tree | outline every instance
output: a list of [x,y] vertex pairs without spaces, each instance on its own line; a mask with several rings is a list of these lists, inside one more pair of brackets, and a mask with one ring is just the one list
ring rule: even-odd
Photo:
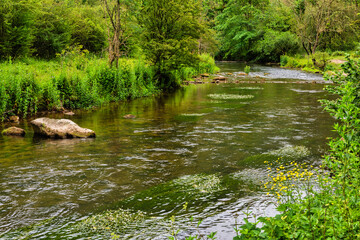
[[156,78],[160,87],[165,88],[175,88],[179,86],[179,82],[172,76],[172,72],[184,66],[188,66],[195,65],[198,60],[198,41],[202,33],[204,33],[206,27],[202,24],[199,17],[201,14],[201,3],[196,0],[145,0],[141,12],[140,22],[143,29],[143,47],[145,55],[154,67]]
[[230,0],[227,6],[221,14],[216,19],[216,29],[222,38],[221,47],[221,54],[225,58],[233,59],[237,60],[242,59],[242,60],[251,58],[252,59],[256,58],[256,56],[252,49],[256,42],[261,39],[263,33],[259,26],[261,25],[261,21],[265,8],[268,4],[268,0]]
[[71,45],[80,45],[89,52],[98,53],[105,49],[106,41],[106,19],[103,18],[103,10],[101,5],[93,6],[79,4],[75,7],[72,10],[69,17],[69,21],[71,30]]
[[31,33],[33,29],[33,21],[34,21],[32,12],[33,8],[31,3],[28,1],[13,0],[13,1],[6,0],[2,0],[0,4],[0,58],[5,58],[10,57],[15,58],[24,56],[28,56],[31,52],[32,35]]
[[58,3],[53,0],[41,0],[43,1],[38,1],[38,5],[36,7],[36,12],[33,13],[35,16],[33,36],[34,36],[33,43],[32,42],[33,55],[43,58],[49,59],[53,58],[70,44],[70,39],[71,35],[69,23],[68,19],[69,13],[69,9],[65,3],[61,2]]
[[108,41],[109,45],[108,47],[109,59],[109,63],[111,67],[115,61],[116,68],[118,65],[118,61],[121,56],[125,56],[129,53],[129,49],[128,42],[132,35],[130,28],[132,19],[134,22],[134,15],[132,15],[134,6],[136,7],[137,1],[125,0],[103,0],[104,5],[105,9],[106,15],[109,19],[110,23],[108,26]]
[[303,47],[307,54],[312,57],[313,64],[317,66],[319,65],[316,61],[314,55],[318,48],[322,46],[326,37],[332,35],[341,35],[349,31],[357,32],[351,26],[354,13],[350,12],[352,3],[348,3],[342,0],[296,0],[293,6],[296,20],[295,29],[296,34],[299,36]]

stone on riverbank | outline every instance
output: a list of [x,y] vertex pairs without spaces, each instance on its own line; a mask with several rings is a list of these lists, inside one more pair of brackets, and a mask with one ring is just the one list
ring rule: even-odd
[[25,136],[26,133],[25,130],[24,130],[20,128],[15,127],[12,127],[8,128],[3,131],[2,130],[2,135],[9,136],[21,136],[21,137]]
[[96,136],[95,132],[89,129],[79,127],[77,124],[70,120],[66,119],[58,119],[42,118],[38,118],[38,119],[31,121],[34,131],[35,135],[43,136],[43,137],[59,139],[74,138],[93,138]]
[[10,122],[15,123],[19,123],[19,117],[17,116],[10,116],[9,119]]

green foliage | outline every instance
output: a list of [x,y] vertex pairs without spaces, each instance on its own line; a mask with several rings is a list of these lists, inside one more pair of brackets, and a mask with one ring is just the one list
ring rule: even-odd
[[0,2],[0,59],[6,59],[10,57],[14,58],[29,55],[33,36],[31,35],[34,18],[31,12],[33,6],[27,1],[14,0],[14,1],[5,0]]
[[[334,100],[322,100],[327,111],[339,121],[333,126],[340,136],[330,140],[330,153],[324,157],[323,163],[331,172],[333,176],[326,170],[318,171],[316,179],[310,179],[312,172],[296,165],[290,170],[283,166],[277,167],[278,172],[277,176],[273,176],[270,184],[266,183],[264,188],[270,188],[269,192],[278,198],[278,209],[281,213],[274,217],[261,217],[254,223],[245,220],[245,224],[236,229],[238,234],[234,239],[358,239],[360,235],[360,210],[359,188],[360,172],[359,160],[360,152],[360,102],[359,97],[360,85],[358,80],[360,76],[360,62],[348,58],[348,62],[343,65],[343,70],[331,78],[336,84],[326,87],[330,93],[337,94],[338,98]],[[303,184],[290,185],[285,183],[300,179]]]
[[287,52],[291,53],[297,51],[299,47],[297,36],[289,32],[291,21],[290,12],[283,3],[270,2],[266,0],[257,1],[231,0],[224,10],[216,19],[217,23],[216,28],[219,32],[222,38],[220,52],[219,56],[228,59],[241,60],[272,61],[280,61],[280,56]]
[[177,79],[180,74],[178,70],[185,67],[195,67],[199,59],[197,54],[198,46],[198,40],[205,28],[198,17],[201,12],[201,6],[198,1],[190,0],[170,0],[146,0],[144,3],[141,13],[141,17],[140,21],[144,31],[143,34],[144,51],[147,58],[154,67],[155,75],[159,87],[167,89],[179,87],[180,83]]
[[99,6],[94,6],[80,5],[73,9],[68,18],[69,26],[71,30],[71,34],[70,45],[82,45],[84,49],[88,50],[90,52],[95,53],[99,53],[105,48],[106,44],[105,24],[102,17],[103,13],[103,9]]
[[104,49],[106,42],[105,33],[104,29],[106,24],[101,16],[102,10],[99,2],[91,6],[78,3],[71,3],[66,1],[46,0],[17,0],[13,1],[5,0],[0,2],[0,59],[5,60],[9,58],[22,58],[32,56],[49,59],[54,57],[64,49],[72,45],[82,45],[91,52],[98,53]]
[[[27,63],[5,63],[1,64],[0,77],[0,115],[3,119],[7,115],[17,114],[24,116],[35,113],[40,110],[57,110],[63,107],[72,109],[77,108],[86,108],[100,105],[104,103],[151,95],[157,92],[157,90],[153,83],[153,73],[151,68],[142,61],[127,59],[122,59],[119,69],[109,68],[103,59],[89,59],[84,56],[81,51],[75,49],[66,54],[61,57],[61,62],[45,62],[35,61]],[[72,52],[76,52],[75,57],[71,62],[70,58]]]
[[251,67],[249,66],[245,66],[244,71],[246,74],[249,74],[251,70]]
[[254,51],[257,53],[257,60],[262,61],[266,61],[279,62],[281,55],[288,54],[293,54],[297,52],[299,48],[299,43],[296,36],[288,31],[284,32],[280,32],[269,30],[264,35],[262,40],[258,41]]
[[53,0],[49,0],[45,1],[38,2],[36,21],[34,23],[34,30],[33,34],[34,38],[32,45],[32,47],[34,50],[33,54],[38,57],[49,59],[53,58],[65,48],[69,45],[71,36],[70,27],[67,19],[66,18],[69,14],[69,10],[65,3],[59,3],[55,4]]

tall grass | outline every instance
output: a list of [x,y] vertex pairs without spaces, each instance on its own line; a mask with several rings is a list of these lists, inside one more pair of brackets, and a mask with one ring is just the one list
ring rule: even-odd
[[[82,51],[68,54],[60,55],[57,60],[49,61],[41,61],[33,59],[26,59],[21,62],[5,62],[0,64],[0,117],[2,120],[7,117],[13,115],[19,115],[25,117],[29,114],[33,114],[39,111],[59,110],[63,108],[71,109],[86,108],[93,106],[98,106],[105,103],[148,96],[159,92],[154,79],[154,72],[152,67],[146,64],[144,60],[126,59],[119,59],[119,68],[109,68],[106,58],[87,57]],[[206,72],[212,73],[218,70],[212,57],[208,55],[201,55],[198,66],[194,67],[183,67],[173,73],[172,76],[179,84],[184,80],[188,79],[195,75]]]
[[152,80],[153,76],[152,69],[142,61],[131,59],[123,59],[120,61],[119,68],[109,68],[105,59],[91,58],[91,59],[70,62],[56,61],[47,62],[30,60],[16,63],[8,62],[0,64],[0,115],[2,119],[7,116],[16,114],[25,117],[38,111],[57,110],[64,108],[74,109],[79,108],[87,108],[92,106],[96,106],[113,101],[123,100],[129,98],[134,98],[151,95],[158,91]]

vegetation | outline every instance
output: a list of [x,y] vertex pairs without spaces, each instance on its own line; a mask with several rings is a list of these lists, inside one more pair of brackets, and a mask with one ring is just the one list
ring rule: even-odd
[[340,137],[330,140],[330,152],[323,160],[323,168],[319,170],[292,162],[287,166],[277,160],[272,167],[277,168],[274,175],[271,175],[270,181],[264,184],[265,189],[269,189],[269,193],[277,199],[278,209],[281,213],[274,217],[261,217],[254,223],[247,222],[237,230],[238,236],[233,239],[331,239],[335,238],[344,239],[360,238],[359,231],[359,201],[358,197],[359,189],[359,138],[358,134],[360,109],[358,94],[360,87],[358,80],[360,76],[360,62],[347,58],[348,62],[343,66],[343,70],[331,78],[337,85],[327,86],[328,92],[340,95],[336,100],[322,100],[326,110],[339,121],[334,127]]
[[215,28],[218,32],[220,36],[220,50],[217,55],[217,58],[224,59],[254,61],[269,62],[279,62],[282,55],[306,54],[314,66],[321,69],[325,68],[325,63],[317,61],[316,55],[318,51],[329,52],[354,50],[359,41],[359,5],[358,1],[322,0],[309,1],[305,0],[288,1],[256,0],[229,0],[223,10],[219,12],[215,18]]
[[[329,92],[341,96],[335,100],[323,102],[324,106],[339,122],[334,127],[340,137],[329,142],[331,151],[324,159],[322,168],[317,169],[294,162],[308,155],[309,151],[303,147],[286,148],[247,158],[240,164],[269,162],[270,180],[263,185],[270,195],[276,199],[280,213],[275,217],[263,217],[236,228],[236,239],[351,239],[360,237],[359,184],[359,147],[360,106],[359,97],[360,61],[354,60],[360,56],[359,38],[360,18],[359,0],[205,0],[143,0],[1,0],[0,7],[0,116],[2,120],[12,115],[26,116],[41,111],[88,108],[110,102],[152,95],[164,90],[168,91],[180,87],[182,81],[204,72],[213,73],[217,71],[213,56],[221,60],[239,60],[265,62],[278,62],[285,67],[293,67],[316,72],[329,72],[335,85],[328,87]],[[169,185],[162,185],[163,194],[173,195],[186,190],[186,199],[192,200],[201,194],[212,194],[223,190],[223,179],[216,175],[196,175],[175,180]],[[80,228],[90,231],[98,229],[115,238],[111,233],[131,224],[145,221],[145,213],[119,209],[89,218],[80,223]],[[131,207],[142,209],[156,206],[156,201],[165,201],[160,194],[150,201],[137,201],[147,197],[151,190],[138,194],[122,203],[127,209]],[[216,100],[250,100],[254,95],[210,94],[209,98]],[[193,120],[202,116],[189,114],[177,116],[181,119]],[[339,62],[343,63],[342,72],[333,73],[341,68]],[[345,57],[345,52],[350,52],[353,58]],[[174,197],[171,201],[185,201]],[[249,73],[251,69],[247,66],[244,72]],[[216,236],[213,232],[208,237],[212,239]],[[261,88],[246,88],[251,91]],[[172,239],[177,239],[174,231]]]
[[[198,42],[202,36],[212,42],[206,23],[199,20],[203,6],[196,1],[158,1],[117,1],[109,0],[77,1],[33,0],[15,1],[5,0],[0,3],[0,61],[2,60],[0,75],[0,97],[1,101],[0,114],[1,119],[14,114],[25,116],[41,110],[60,110],[64,108],[84,108],[100,105],[104,103],[154,94],[159,90],[179,87],[182,81],[204,72],[213,73],[217,70],[213,59],[206,50],[198,51]],[[158,11],[162,11],[163,18],[158,15]],[[107,56],[108,66],[104,60]]]

